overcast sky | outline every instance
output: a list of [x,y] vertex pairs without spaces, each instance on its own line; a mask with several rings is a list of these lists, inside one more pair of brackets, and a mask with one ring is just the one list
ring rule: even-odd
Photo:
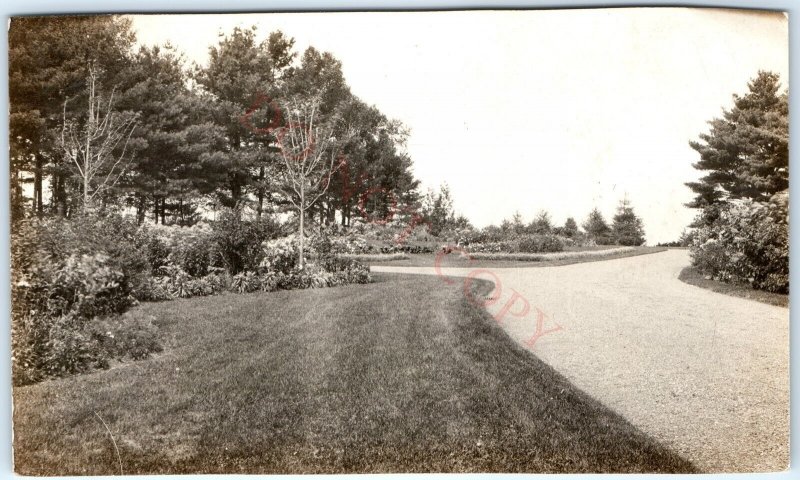
[[683,184],[701,175],[690,166],[698,158],[687,142],[708,129],[705,123],[731,104],[731,94],[746,91],[746,82],[761,69],[776,71],[788,85],[788,21],[781,13],[756,13],[730,10],[649,8],[641,9],[387,13],[362,13],[133,16],[141,44],[172,42],[190,61],[205,64],[209,46],[237,26],[257,25],[261,38],[278,29],[295,39],[298,52],[310,45],[332,53],[342,61],[344,74],[354,94],[411,128],[408,151],[414,162],[414,172],[426,189],[447,182],[453,192],[456,208],[478,226],[496,223],[518,211],[528,220],[545,208],[559,224],[572,215],[581,223],[595,205],[610,219],[625,193],[643,219],[649,244],[676,239],[696,213],[682,205],[693,197]]

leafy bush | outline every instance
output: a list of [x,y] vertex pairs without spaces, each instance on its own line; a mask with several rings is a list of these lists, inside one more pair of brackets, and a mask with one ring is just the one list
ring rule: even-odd
[[250,271],[245,272],[240,272],[232,277],[231,288],[234,291],[238,293],[247,293],[257,291],[261,289],[261,280],[256,272]]
[[148,263],[152,271],[156,271],[169,263],[168,257],[169,257],[171,250],[167,243],[155,233],[146,227],[142,227],[138,233],[136,243],[145,254]]
[[213,231],[212,238],[218,255],[215,258],[215,266],[222,266],[232,275],[248,270],[253,271],[257,270],[264,257],[264,251],[262,244],[266,241],[279,237],[281,233],[281,226],[269,218],[256,221],[246,221],[241,219],[241,215],[232,209],[221,214],[220,219],[213,224]]
[[89,322],[98,317],[114,316],[123,312],[135,303],[130,286],[124,273],[113,267],[109,255],[98,253],[94,255],[72,255],[62,262],[44,263],[33,265],[24,273],[16,278],[12,290],[14,309],[12,317],[12,330],[14,353],[14,383],[29,383],[48,376],[76,373],[98,366],[103,366],[105,357],[97,347],[86,329]]
[[208,274],[213,259],[214,251],[214,245],[210,238],[196,238],[182,244],[174,250],[171,257],[174,262],[179,265],[192,277],[202,277]]
[[345,284],[357,283],[360,284],[369,283],[371,278],[368,266],[362,264],[355,260],[351,259],[330,256],[320,260],[319,266],[325,271],[334,274],[342,274],[337,277],[337,281],[340,280]]
[[[296,236],[292,235],[287,237],[268,241],[262,244],[262,259],[259,268],[262,271],[269,271],[278,273],[289,274],[296,269],[299,256],[299,242]],[[304,249],[304,254],[307,260],[313,261],[317,255],[313,245],[320,242],[307,242]]]
[[143,285],[137,295],[137,299],[141,301],[150,301],[155,302],[172,300],[174,297],[170,294],[169,289],[163,277],[151,277],[147,283]]
[[470,252],[491,253],[534,253],[557,252],[563,251],[565,246],[565,239],[552,235],[522,234],[524,235],[515,235],[514,238],[491,242],[482,243],[478,242],[469,244],[468,248]]
[[788,294],[789,283],[788,194],[778,194],[769,202],[756,202],[749,200],[739,200],[720,208],[718,217],[711,223],[696,230],[690,250],[694,266],[704,273],[719,281],[750,284],[753,288]]
[[525,253],[558,252],[563,251],[564,247],[564,242],[557,237],[552,235],[524,235],[519,238],[518,243],[518,252]]
[[80,217],[69,220],[56,218],[41,220],[27,220],[15,223],[12,238],[12,329],[14,380],[16,384],[32,383],[46,377],[76,373],[107,364],[109,353],[99,346],[97,338],[92,334],[90,324],[100,318],[114,318],[136,304],[136,297],[154,296],[148,245],[149,239],[141,234],[135,221],[113,215]]

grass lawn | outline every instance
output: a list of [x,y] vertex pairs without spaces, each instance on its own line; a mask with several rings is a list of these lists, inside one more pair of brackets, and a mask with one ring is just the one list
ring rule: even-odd
[[[579,263],[608,260],[660,252],[668,249],[664,247],[636,247],[630,251],[605,255],[553,260],[539,260],[535,261],[521,260],[495,260],[475,257],[472,261],[456,252],[441,257],[441,267],[483,268],[528,267],[545,267],[566,265]],[[409,254],[407,259],[401,259],[386,261],[377,261],[368,258],[365,263],[377,266],[433,267],[436,259],[436,254]],[[620,247],[614,246],[600,246],[597,247],[569,248],[565,250],[571,252],[608,250]]]
[[[217,296],[143,305],[137,308],[155,316],[165,339],[166,352],[148,360],[120,365],[109,370],[14,389],[15,457],[17,472],[27,475],[115,474],[120,467],[106,423],[117,445],[124,474],[167,473],[374,472],[480,471],[587,472],[693,471],[693,466],[575,387],[549,367],[512,342],[484,311],[469,304],[458,287],[447,287],[435,277],[376,275],[374,284],[314,290]],[[487,294],[491,287],[487,282],[476,282],[477,294]]]
[[749,299],[776,306],[789,307],[789,295],[758,290],[754,289],[748,285],[726,283],[710,279],[706,279],[704,274],[703,274],[693,267],[686,267],[680,272],[679,279],[686,283],[720,293],[732,296]]

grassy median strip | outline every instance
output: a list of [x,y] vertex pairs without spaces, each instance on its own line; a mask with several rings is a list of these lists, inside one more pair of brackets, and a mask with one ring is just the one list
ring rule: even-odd
[[[693,466],[572,385],[566,379],[509,339],[484,310],[467,303],[459,286],[446,287],[435,277],[375,275],[376,283],[324,289],[207,297],[138,306],[156,317],[168,349],[152,359],[91,374],[54,380],[15,389],[15,457],[17,472],[28,475],[116,474],[195,473],[350,472],[606,472],[693,471]],[[487,294],[491,287],[487,282],[475,282],[476,295]]]

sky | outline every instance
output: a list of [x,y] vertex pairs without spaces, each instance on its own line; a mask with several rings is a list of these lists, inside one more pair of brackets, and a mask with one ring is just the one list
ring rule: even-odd
[[732,105],[732,94],[747,92],[747,83],[760,69],[775,71],[788,86],[788,19],[780,13],[709,9],[660,8],[504,11],[152,15],[132,16],[141,45],[172,43],[191,63],[206,64],[209,47],[236,26],[257,26],[261,38],[278,29],[295,39],[298,53],[310,46],[337,56],[353,93],[392,118],[402,121],[412,131],[406,146],[424,190],[448,183],[456,209],[479,228],[519,213],[528,221],[543,209],[559,224],[572,215],[580,224],[595,206],[610,220],[625,195],[643,220],[648,244],[676,240],[697,212],[683,206],[693,195],[684,184],[703,175],[692,167],[699,155],[687,143],[708,130],[707,122]]

